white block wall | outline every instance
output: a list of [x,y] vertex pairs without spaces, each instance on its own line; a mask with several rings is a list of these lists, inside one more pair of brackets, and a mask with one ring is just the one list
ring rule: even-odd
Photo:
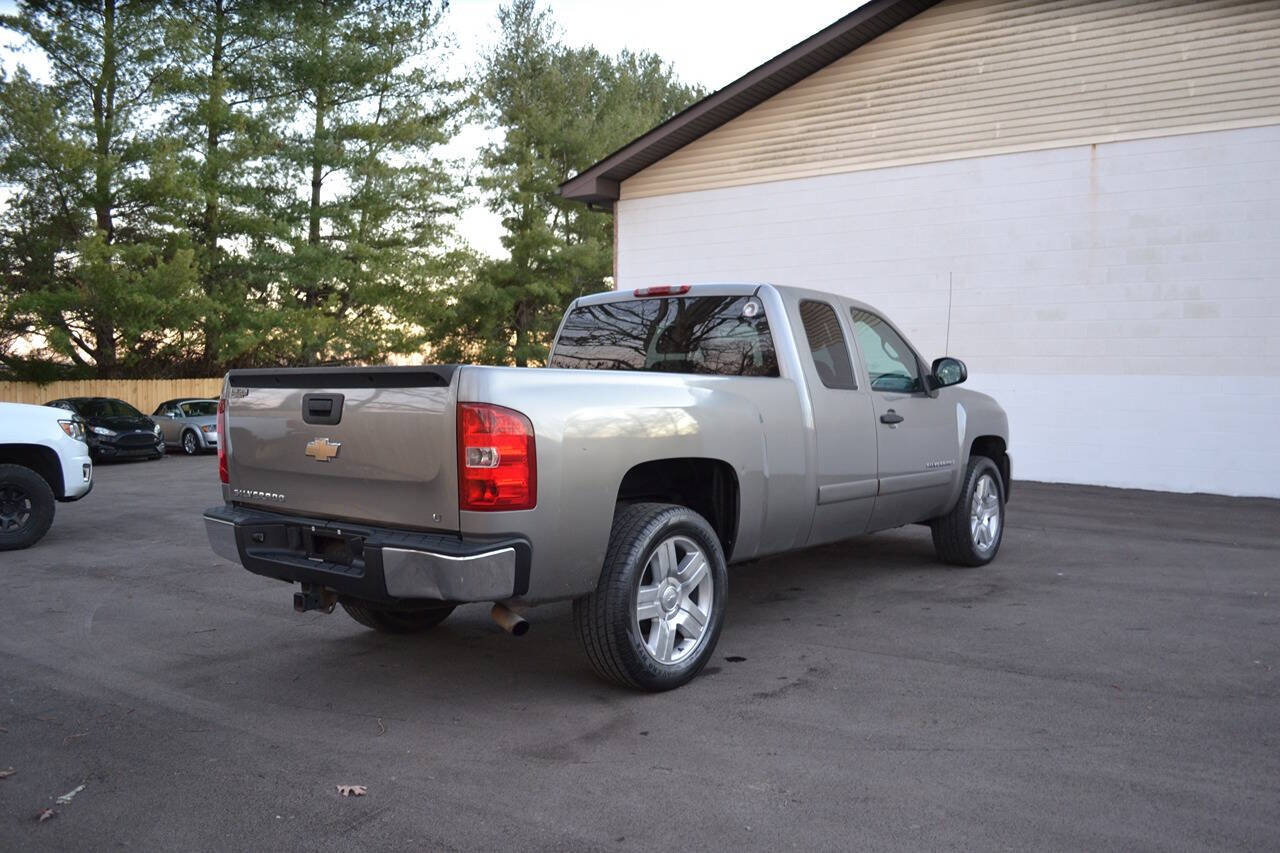
[[889,313],[929,359],[947,352],[967,360],[971,386],[997,395],[1010,414],[1016,474],[1024,479],[1241,495],[1280,496],[1280,124],[908,166],[618,201],[618,286],[623,289],[662,283],[765,281],[841,292],[866,301]]

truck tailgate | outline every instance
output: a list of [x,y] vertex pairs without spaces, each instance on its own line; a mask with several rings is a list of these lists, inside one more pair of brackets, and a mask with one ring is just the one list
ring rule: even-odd
[[457,531],[459,522],[455,435],[454,366],[387,368],[310,368],[286,370],[239,370],[228,373],[226,428],[230,498],[234,503],[269,510],[412,529]]

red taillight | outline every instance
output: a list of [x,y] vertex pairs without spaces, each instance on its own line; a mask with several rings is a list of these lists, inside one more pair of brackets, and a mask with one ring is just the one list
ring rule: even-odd
[[647,287],[634,290],[634,296],[639,297],[681,295],[689,292],[691,285],[668,285]]
[[218,447],[218,464],[220,481],[225,484],[229,484],[229,477],[227,453],[228,436],[226,430],[226,397],[220,397],[218,402],[216,423]]
[[458,444],[459,505],[461,510],[486,511],[532,509],[536,504],[536,458],[534,433],[530,420],[519,412],[495,405],[478,403],[458,403]]

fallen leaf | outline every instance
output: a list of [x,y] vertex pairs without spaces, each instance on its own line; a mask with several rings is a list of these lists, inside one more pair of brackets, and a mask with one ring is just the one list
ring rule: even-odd
[[72,790],[58,797],[55,802],[58,804],[68,804],[73,800],[75,796],[86,788],[87,783],[83,783]]
[[37,813],[36,817],[37,823],[42,823],[54,817],[56,813],[52,808],[43,808]]
[[367,786],[359,785],[337,785],[336,787],[339,794],[344,797],[351,796],[364,796],[367,792]]
[[0,769],[0,779],[6,778],[15,774],[17,771],[13,767]]
[[378,717],[377,720],[378,731],[377,732],[377,736],[381,736],[385,734],[387,730],[385,726],[381,717]]
[[74,741],[88,736],[89,732],[79,732],[66,736],[64,739],[64,745],[68,745]]

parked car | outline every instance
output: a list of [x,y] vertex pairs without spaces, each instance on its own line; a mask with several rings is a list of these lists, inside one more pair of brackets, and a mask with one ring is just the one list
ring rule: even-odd
[[13,403],[0,403],[0,550],[11,550],[29,547],[41,539],[49,529],[54,517],[55,503],[79,500],[91,491],[93,484],[93,466],[84,437],[84,422],[79,418],[61,409]]
[[517,607],[572,598],[575,629],[600,676],[649,691],[676,687],[695,675],[712,654],[725,615],[728,564],[914,523],[928,523],[939,559],[965,567],[987,564],[1000,550],[1011,471],[1006,413],[987,395],[955,387],[967,379],[967,366],[950,356],[927,363],[883,314],[864,304],[827,293],[764,285],[664,286],[576,299],[562,322],[546,369],[463,366],[232,371],[226,376],[218,433],[224,502],[203,514],[213,550],[258,574],[301,584],[294,608],[332,610],[338,603],[360,624],[389,633],[436,626],[459,602],[492,601],[494,618],[510,630],[527,626]]
[[86,437],[91,455],[96,460],[139,458],[158,459],[164,455],[164,442],[160,426],[129,404],[119,399],[103,397],[77,397],[54,400],[46,405],[76,413],[86,423]]
[[166,446],[179,447],[188,455],[217,449],[218,438],[216,420],[218,401],[214,399],[181,399],[166,401],[158,406],[152,416],[161,429]]

